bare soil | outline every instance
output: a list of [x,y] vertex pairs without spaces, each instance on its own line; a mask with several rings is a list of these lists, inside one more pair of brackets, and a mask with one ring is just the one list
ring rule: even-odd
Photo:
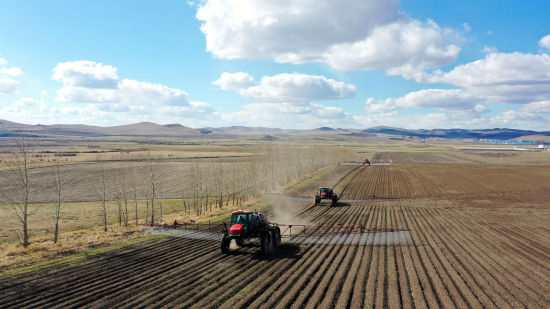
[[[218,241],[172,237],[119,249],[76,264],[65,264],[10,278],[0,281],[0,307],[112,307],[129,308],[142,307],[253,308],[280,307],[393,308],[398,307],[549,308],[550,302],[550,173],[539,173],[545,166],[536,167],[445,163],[434,165],[408,163],[401,165],[361,167],[343,167],[327,174],[317,182],[330,182],[345,176],[338,186],[343,192],[344,201],[336,207],[296,203],[293,213],[305,220],[327,224],[362,224],[370,228],[399,228],[409,230],[411,237],[408,241],[397,242],[387,237],[383,243],[361,245],[319,244],[296,241],[285,243],[277,254],[263,258],[257,246],[246,246],[228,255],[221,254]],[[374,239],[376,233],[344,236]],[[301,194],[310,191],[305,186]]]

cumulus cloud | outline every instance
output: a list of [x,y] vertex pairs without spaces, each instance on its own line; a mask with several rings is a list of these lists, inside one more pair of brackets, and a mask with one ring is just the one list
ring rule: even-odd
[[483,99],[475,96],[460,89],[425,89],[419,91],[411,92],[401,97],[395,99],[391,98],[383,100],[374,100],[374,98],[370,98],[365,102],[367,112],[381,112],[399,109],[414,108],[434,108],[443,110],[460,111],[470,110],[481,113],[488,109],[482,104]]
[[408,79],[413,78],[420,79],[425,69],[438,67],[453,62],[461,51],[457,45],[447,45],[443,39],[438,26],[434,23],[425,26],[416,20],[409,21],[400,21],[375,28],[367,38],[355,42],[333,45],[327,56],[328,63],[334,68],[340,70],[368,70],[385,69],[389,75],[401,75]]
[[53,79],[61,81],[67,86],[89,88],[117,88],[118,80],[117,69],[109,65],[105,65],[92,61],[71,61],[69,62],[59,63],[54,69]]
[[14,80],[10,78],[0,78],[0,93],[8,94],[11,93],[15,92],[18,81]]
[[[353,97],[358,89],[353,85],[331,79],[323,76],[294,73],[285,73],[272,76],[263,76],[258,84],[247,87],[225,87],[234,90],[242,96],[256,99],[260,102],[244,105],[243,110],[223,115],[222,119],[227,123],[236,124],[243,124],[251,126],[265,126],[285,128],[312,128],[324,125],[329,126],[342,126],[349,127],[354,122],[354,118],[351,114],[343,112],[342,108],[314,103],[314,101],[343,99]],[[246,73],[241,72],[239,80],[253,81],[252,77]],[[223,85],[225,81],[232,80],[232,76],[230,75],[220,79],[218,84]]]
[[516,52],[512,53],[490,53],[483,59],[458,66],[446,73],[437,72],[426,80],[428,82],[445,83],[460,87],[473,97],[481,97],[493,102],[523,104],[550,99],[550,56],[546,54],[528,54]]
[[25,97],[18,100],[13,104],[16,106],[21,106],[19,107],[28,106],[33,106],[36,104],[36,100],[32,98],[26,97]]
[[515,52],[513,53],[492,53],[488,55],[483,59],[457,66],[449,72],[434,76],[430,81],[447,83],[463,87],[473,87],[493,85],[531,85],[538,82],[547,83],[550,79],[550,56],[547,54],[527,54]]
[[221,89],[230,91],[245,87],[251,86],[255,84],[253,77],[247,73],[243,72],[239,72],[235,73],[223,72],[219,79],[211,83],[220,87]]
[[215,110],[209,103],[191,101],[187,92],[183,90],[159,84],[136,80],[119,78],[117,67],[91,61],[75,61],[60,63],[54,68],[52,78],[63,83],[62,87],[57,90],[56,101],[71,103],[85,103],[78,106],[68,106],[54,107],[49,110],[53,115],[58,114],[69,115],[74,122],[94,123],[107,125],[145,121],[151,121],[159,123],[178,123],[183,122],[187,125],[205,124],[205,120],[215,120],[219,118]]
[[457,46],[444,43],[442,30],[433,22],[424,23],[414,20],[400,12],[398,0],[351,0],[333,1],[329,0],[313,1],[308,0],[276,2],[265,0],[245,0],[241,1],[207,0],[199,4],[196,16],[202,22],[201,29],[206,38],[206,49],[217,57],[228,59],[271,59],[283,63],[292,63],[325,62],[339,70],[363,70],[386,69],[390,75],[405,74],[407,78],[420,73],[412,72],[436,67],[453,62],[456,58],[460,50]]
[[63,82],[64,86],[57,91],[57,100],[61,102],[90,103],[112,103],[162,105],[189,105],[188,93],[182,90],[168,87],[163,85],[127,79],[119,80],[116,68],[91,61],[76,61],[74,62],[67,62],[58,64],[54,70],[53,80],[58,80]]
[[[20,68],[16,67],[7,68],[3,67],[4,68],[0,68],[0,94],[10,94],[15,92],[18,81],[13,79],[12,77],[16,77],[23,73]],[[0,56],[0,66],[7,64],[6,59]]]
[[264,76],[258,85],[246,88],[240,89],[239,92],[242,96],[255,98],[263,102],[282,102],[305,103],[322,100],[333,100],[353,97],[357,91],[356,86],[324,77],[324,76],[313,75],[293,73],[292,74],[284,73],[272,76]]
[[245,105],[241,111],[233,112],[222,116],[225,122],[229,123],[253,126],[304,129],[310,129],[322,126],[341,127],[348,127],[359,126],[354,116],[349,113],[344,112],[342,108],[313,103],[302,104],[290,103],[254,103]]
[[20,68],[16,67],[12,67],[8,68],[2,68],[0,69],[0,73],[11,76],[16,77],[22,74],[22,70]]
[[[547,130],[550,122],[550,57],[547,53],[535,54],[514,52],[510,53],[502,53],[486,48],[487,55],[482,59],[457,66],[448,72],[436,71],[423,77],[422,81],[428,83],[446,83],[459,89],[427,89],[411,92],[401,97],[378,100],[371,98],[365,102],[366,112],[378,115],[403,109],[425,108],[436,109],[452,115],[450,123],[460,126],[510,126],[536,128]],[[510,104],[511,109],[518,105],[521,107],[481,117],[481,115],[490,112],[488,105],[504,103]]]
[[484,53],[489,54],[493,53],[497,53],[498,51],[498,49],[496,47],[492,46],[484,46],[481,51]]
[[550,35],[547,35],[542,38],[541,38],[539,42],[539,46],[540,46],[549,50],[550,50]]

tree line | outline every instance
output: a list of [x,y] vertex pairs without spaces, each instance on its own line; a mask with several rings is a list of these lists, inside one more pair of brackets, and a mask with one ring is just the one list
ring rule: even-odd
[[[122,227],[143,222],[152,224],[162,222],[164,214],[164,203],[168,199],[181,201],[179,209],[187,214],[201,215],[212,211],[212,209],[245,204],[249,200],[293,182],[307,174],[326,166],[341,163],[354,158],[354,153],[342,147],[332,146],[307,146],[271,144],[263,147],[257,147],[248,156],[228,159],[193,159],[189,170],[175,181],[166,177],[169,159],[156,158],[150,153],[141,163],[141,171],[147,171],[138,174],[135,167],[126,171],[111,171],[103,168],[95,182],[96,199],[102,219],[103,229],[107,231],[110,204],[115,204],[118,224]],[[12,159],[5,162],[12,176],[10,179],[12,194],[1,193],[2,203],[12,209],[20,224],[17,234],[20,242],[25,247],[29,245],[29,217],[35,214],[30,209],[29,204],[40,201],[40,189],[31,183],[29,171],[36,166],[25,138],[17,141],[18,148],[12,154]],[[58,242],[58,236],[62,219],[65,193],[71,189],[71,184],[66,176],[70,171],[72,165],[65,165],[58,159],[53,167],[55,172],[54,184],[48,186],[55,191],[54,224],[54,243]],[[179,196],[166,196],[166,186],[178,186]],[[144,217],[142,209],[137,209],[146,206]]]

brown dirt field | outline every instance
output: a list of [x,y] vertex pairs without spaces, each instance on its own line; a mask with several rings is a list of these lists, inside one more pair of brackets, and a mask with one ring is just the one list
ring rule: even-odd
[[477,199],[482,200],[487,198],[523,202],[550,202],[550,173],[542,173],[541,171],[549,170],[550,166],[524,166],[449,164],[436,164],[432,165],[418,164],[408,164],[406,165],[374,166],[361,167],[350,174],[336,188],[342,199],[351,200],[382,199],[437,198]]
[[[269,257],[262,257],[257,246],[246,246],[228,255],[221,255],[218,241],[170,237],[109,252],[80,263],[62,265],[0,280],[0,307],[118,307],[122,308],[151,307],[293,308],[306,307],[364,308],[429,307],[548,308],[550,304],[550,218],[549,174],[536,172],[547,167],[488,166],[461,164],[409,164],[401,165],[361,167],[345,177],[341,184],[345,200],[336,207],[296,204],[296,212],[304,220],[326,224],[362,224],[370,228],[404,228],[411,234],[408,240],[398,241],[387,234],[373,233],[343,236],[342,240],[354,240],[353,244],[320,244],[300,240],[284,243],[280,251]],[[328,172],[326,179],[339,178]]]

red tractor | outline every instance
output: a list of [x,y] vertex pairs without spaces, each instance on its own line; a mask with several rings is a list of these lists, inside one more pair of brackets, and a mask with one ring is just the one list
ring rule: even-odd
[[372,164],[370,162],[366,157],[362,163],[363,166],[366,165],[370,166]]
[[331,206],[336,206],[336,205],[338,201],[338,196],[334,193],[332,188],[328,187],[321,187],[318,195],[315,196],[315,205],[316,205],[320,204],[322,200],[331,200]]
[[254,211],[247,211],[240,210],[232,212],[231,225],[229,229],[224,221],[224,234],[221,241],[221,249],[222,253],[229,253],[231,240],[234,239],[238,246],[243,246],[245,242],[258,238],[260,241],[262,254],[266,255],[277,250],[281,242],[281,235],[280,228],[269,224],[266,220],[264,214]]

